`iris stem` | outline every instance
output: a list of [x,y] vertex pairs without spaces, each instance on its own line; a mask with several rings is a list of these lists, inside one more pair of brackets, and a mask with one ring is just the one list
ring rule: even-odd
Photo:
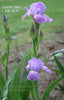
[[31,82],[31,95],[32,93],[33,100],[37,100],[36,94],[34,90],[34,88]]
[[35,83],[35,91],[37,99],[38,100],[39,100],[39,95],[38,84],[38,80],[36,80]]
[[6,82],[8,79],[8,66],[9,54],[9,45],[7,45],[7,51],[6,62]]
[[36,58],[36,50],[35,39],[33,39],[33,43],[34,55]]

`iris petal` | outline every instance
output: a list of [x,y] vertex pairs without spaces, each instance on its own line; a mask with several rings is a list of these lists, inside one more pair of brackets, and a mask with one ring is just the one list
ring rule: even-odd
[[30,10],[26,7],[24,7],[27,12]]
[[35,15],[34,18],[37,23],[41,24],[45,22],[45,20],[44,16],[40,15]]
[[30,71],[28,74],[27,79],[31,81],[37,81],[35,80],[39,79],[39,75],[38,72],[34,71]]
[[23,21],[26,16],[30,16],[30,11],[28,12],[24,15],[23,14],[22,19]]
[[30,70],[30,66],[28,64],[26,67],[27,72],[28,71]]
[[45,4],[41,2],[36,2],[38,3],[32,3],[30,7],[30,10],[33,15],[40,13],[41,15],[45,12],[46,8]]
[[31,70],[34,70],[38,72],[42,69],[42,67],[44,64],[41,59],[37,59],[36,57],[33,58],[28,61],[29,67],[30,65]]
[[44,15],[45,21],[45,22],[49,22],[48,23],[54,20],[48,16],[44,14],[43,17]]
[[43,70],[44,70],[50,74],[53,72],[46,66],[43,66]]

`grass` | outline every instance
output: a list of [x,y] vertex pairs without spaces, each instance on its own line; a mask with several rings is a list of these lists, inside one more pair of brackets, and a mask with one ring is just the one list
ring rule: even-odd
[[[26,12],[24,8],[26,6],[28,8],[29,8],[31,3],[40,1],[38,0],[0,0],[0,51],[4,50],[6,46],[5,42],[3,38],[3,14],[5,14],[7,16],[8,20],[8,24],[10,28],[10,34],[13,35],[17,35],[18,37],[18,44],[21,45],[22,43],[31,41],[30,37],[29,36],[29,32],[30,26],[33,21],[31,17],[27,16],[29,17],[26,17],[24,21],[22,21],[22,14],[23,16]],[[64,20],[63,22],[64,18],[64,0],[39,0],[42,1],[44,4],[45,2],[45,4],[47,8],[45,12],[45,14],[46,14],[52,18],[53,18],[53,22],[49,23],[45,23],[41,25],[41,30],[45,33],[49,33],[50,36],[50,33],[60,32],[64,32]],[[5,9],[4,11],[3,6],[16,6],[14,5],[19,6],[22,8],[17,12],[5,12]]]

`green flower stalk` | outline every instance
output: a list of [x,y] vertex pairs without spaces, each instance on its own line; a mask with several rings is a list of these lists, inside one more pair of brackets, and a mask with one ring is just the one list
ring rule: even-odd
[[7,28],[8,24],[7,26],[7,19],[5,15],[4,13],[3,18],[3,25],[6,33]]
[[46,9],[46,7],[44,3],[40,2],[35,2],[37,3],[33,3],[30,5],[30,9],[29,10],[26,6],[25,9],[27,12],[27,13],[22,16],[22,19],[23,21],[26,16],[32,16],[32,17],[34,21],[34,23],[31,27],[30,35],[33,41],[33,49],[34,53],[33,56],[37,56],[38,57],[40,50],[40,42],[43,38],[43,34],[40,35],[39,33],[40,33],[39,27],[41,26],[39,25],[46,22],[49,23],[54,19],[51,18],[45,14],[44,13]]
[[[6,16],[4,14],[3,16],[3,22],[4,30],[4,34],[5,40],[7,44],[7,48],[6,52],[2,55],[1,60],[2,63],[5,68],[6,72],[6,82],[8,79],[8,67],[9,55],[9,50],[11,41],[10,32],[9,34],[9,29]],[[5,55],[6,55],[6,56],[5,57]]]

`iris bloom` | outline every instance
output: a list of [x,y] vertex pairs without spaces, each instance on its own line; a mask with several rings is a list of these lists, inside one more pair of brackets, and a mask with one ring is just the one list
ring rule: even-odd
[[23,17],[22,15],[22,19],[23,21],[26,16],[30,16],[31,15],[33,17],[34,21],[40,24],[44,23],[45,22],[51,22],[53,19],[49,17],[45,14],[44,13],[46,9],[46,7],[44,3],[40,2],[35,2],[37,3],[33,3],[30,5],[30,9],[29,10],[26,6],[25,9],[27,12]]
[[[44,70],[50,74],[52,73],[51,70],[48,67],[44,66],[44,64],[41,59],[38,59],[35,57],[29,60],[28,62],[28,65],[26,66],[27,71],[29,71],[27,78],[28,80],[32,80],[34,81],[36,80],[39,79],[39,73],[38,73],[42,68]],[[29,70],[30,70],[30,71]]]

